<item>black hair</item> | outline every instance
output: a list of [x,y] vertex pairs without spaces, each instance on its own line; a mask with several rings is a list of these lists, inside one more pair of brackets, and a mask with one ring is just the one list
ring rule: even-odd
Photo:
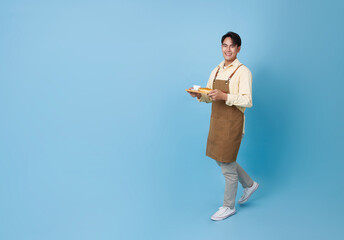
[[222,36],[221,43],[222,44],[224,43],[222,42],[226,39],[224,38],[230,37],[234,45],[236,45],[240,47],[241,45],[241,39],[239,35],[237,33],[233,32],[227,32],[226,34]]

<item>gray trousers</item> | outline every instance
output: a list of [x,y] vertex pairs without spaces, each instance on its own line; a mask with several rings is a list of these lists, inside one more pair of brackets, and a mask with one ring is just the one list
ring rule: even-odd
[[243,188],[251,187],[253,185],[253,181],[250,177],[239,164],[235,161],[236,162],[227,163],[216,161],[219,166],[221,167],[222,171],[223,174],[225,178],[225,182],[224,201],[223,206],[230,207],[232,210],[235,206],[235,200],[237,192],[238,184],[238,179],[241,184]]

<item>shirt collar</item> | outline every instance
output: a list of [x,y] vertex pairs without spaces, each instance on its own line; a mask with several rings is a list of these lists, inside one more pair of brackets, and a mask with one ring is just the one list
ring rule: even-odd
[[[232,63],[225,67],[227,68],[224,69],[228,69],[231,65],[232,66],[236,67],[240,65],[240,63],[237,57]],[[225,61],[224,60],[219,64],[219,65],[223,70],[224,66]]]

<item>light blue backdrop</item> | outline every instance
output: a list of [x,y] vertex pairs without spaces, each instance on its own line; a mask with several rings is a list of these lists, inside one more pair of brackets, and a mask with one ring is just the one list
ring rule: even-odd
[[[343,105],[344,70],[343,66],[344,42],[342,5],[339,1],[272,1],[134,1],[0,1],[0,240],[147,239],[205,239],[343,239],[344,210]],[[212,222],[209,217],[222,205],[224,180],[220,169],[214,161],[205,155],[211,105],[197,102],[184,91],[195,83],[205,86],[212,69],[223,59],[220,48],[220,38],[226,31],[236,31],[242,36],[243,46],[238,58],[253,72],[253,108],[246,111],[246,134],[237,160],[261,186],[259,190],[245,206],[237,206],[237,214],[221,222]],[[237,198],[243,193],[240,186]]]

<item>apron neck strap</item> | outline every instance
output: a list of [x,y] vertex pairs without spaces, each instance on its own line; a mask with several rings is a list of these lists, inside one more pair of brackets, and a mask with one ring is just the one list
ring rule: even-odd
[[[240,64],[235,70],[229,77],[228,80],[230,80],[235,73],[240,67],[244,65],[245,64]],[[218,68],[214,77],[213,83],[215,81],[220,69],[220,66],[218,66]]]
[[245,64],[240,64],[235,70],[229,77],[228,80],[230,80],[235,73],[240,67],[244,65]]
[[217,76],[220,69],[220,67],[219,65],[215,75],[213,82],[214,82]]

